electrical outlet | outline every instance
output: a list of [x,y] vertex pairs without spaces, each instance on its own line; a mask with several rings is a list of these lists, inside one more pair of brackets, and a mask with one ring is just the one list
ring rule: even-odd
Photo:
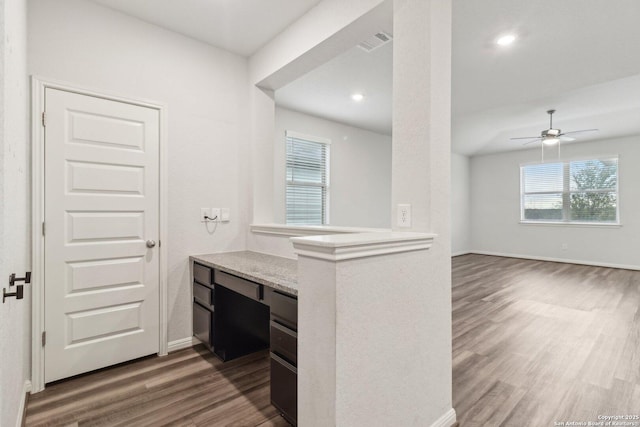
[[200,222],[207,222],[209,221],[204,218],[206,217],[211,217],[211,208],[201,208],[200,211]]
[[566,243],[562,243],[561,248],[563,250],[568,250],[568,244]]
[[408,228],[411,227],[411,204],[398,204],[397,209],[397,223],[398,227]]
[[210,209],[211,213],[210,217],[213,218],[209,221],[215,222],[219,222],[221,221],[220,216],[221,211],[220,208],[212,208]]

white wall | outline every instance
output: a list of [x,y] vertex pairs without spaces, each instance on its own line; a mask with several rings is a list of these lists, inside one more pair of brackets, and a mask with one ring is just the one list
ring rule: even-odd
[[[378,0],[362,0],[350,2],[326,0],[313,10],[318,12],[319,20],[303,19],[307,27],[296,25],[282,33],[250,59],[250,83],[268,82],[265,86],[275,90],[286,80],[283,75],[298,75],[291,67],[309,71],[307,60],[314,57],[316,47],[320,48],[319,60],[327,60],[327,49],[331,44],[337,52],[349,38],[325,40],[333,33],[345,34],[344,25],[365,18],[379,6],[387,17],[390,11],[387,7],[393,4],[394,52],[394,120],[392,178],[392,204],[410,202],[415,205],[413,231],[429,231],[439,235],[425,255],[420,254],[420,263],[397,261],[384,266],[392,269],[400,282],[393,284],[403,290],[400,299],[413,302],[419,319],[424,320],[417,329],[414,321],[406,327],[419,332],[408,365],[398,364],[413,373],[411,384],[403,383],[404,394],[385,401],[382,407],[392,408],[384,416],[415,425],[433,425],[437,420],[455,420],[451,406],[451,327],[450,136],[451,6],[448,0],[396,0],[382,3]],[[273,217],[273,208],[263,194],[273,195],[273,168],[263,167],[264,158],[273,152],[274,126],[268,124],[268,118],[273,117],[273,102],[269,102],[268,95],[252,90],[252,149],[254,172],[251,189],[254,195],[253,220],[263,221]],[[382,397],[359,380],[351,383],[362,395],[340,396],[335,405],[348,407],[350,399],[368,399],[373,402]],[[321,424],[310,408],[302,406],[298,418],[310,425]],[[374,419],[377,413],[369,412],[354,425],[385,425],[386,419]],[[250,248],[267,247],[267,239],[250,234],[247,242]],[[306,375],[311,370],[299,371],[299,390],[305,390],[311,380]],[[314,401],[328,400],[332,394],[327,390],[316,390]],[[393,348],[382,348],[378,358],[393,354]],[[329,269],[324,268],[317,274],[331,276]],[[314,363],[328,363],[315,357]],[[414,360],[420,360],[421,364],[413,365]]]
[[[472,223],[472,246],[474,251],[490,253],[607,265],[639,268],[640,232],[640,169],[637,165],[640,160],[640,136],[615,139],[567,144],[562,147],[562,157],[566,159],[595,157],[599,155],[619,154],[619,199],[621,227],[560,226],[519,224],[520,214],[520,189],[519,164],[536,161],[541,157],[539,149],[520,151],[473,157],[471,163],[472,196],[471,201]],[[569,245],[566,250],[561,249],[563,244]]]
[[[169,242],[168,265],[169,342],[191,336],[191,310],[188,256],[192,254],[244,249],[247,218],[247,179],[240,177],[248,148],[249,128],[247,73],[246,59],[135,19],[90,2],[75,0],[31,0],[29,4],[29,72],[47,79],[61,80],[77,86],[136,99],[147,99],[168,105],[169,185]],[[199,219],[199,207],[230,207],[232,222],[219,225],[211,235]]]
[[[27,5],[25,0],[8,0],[0,2],[0,106],[0,269],[1,287],[8,288],[7,278],[12,272],[22,277],[25,272],[30,270],[30,178],[30,156],[28,111],[29,107],[26,51],[27,33]],[[0,426],[14,426],[21,419],[25,382],[30,376],[30,285],[26,285],[24,300],[9,298],[0,308],[0,404]]]
[[[248,203],[251,211],[251,223],[274,223],[274,170],[272,158],[274,152],[275,116],[275,106],[273,91],[264,88],[276,89],[292,81],[355,45],[374,32],[379,30],[381,22],[387,23],[392,17],[393,0],[354,0],[347,3],[341,0],[324,0],[306,14],[264,46],[249,59],[250,88],[251,146],[246,155],[247,163],[252,166],[248,185],[250,191]],[[247,249],[295,258],[292,246],[287,237],[253,233],[249,232],[247,236]]]
[[452,255],[468,253],[471,248],[471,211],[470,199],[471,195],[470,190],[470,159],[466,156],[452,152],[451,159],[451,213]]
[[285,224],[285,134],[287,130],[330,139],[330,224],[336,226],[390,228],[391,178],[391,137],[291,110],[277,107],[275,111],[274,170],[274,194],[275,222]]

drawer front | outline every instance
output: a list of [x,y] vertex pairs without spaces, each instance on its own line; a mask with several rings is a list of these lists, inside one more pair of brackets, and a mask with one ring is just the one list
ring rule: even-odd
[[215,289],[210,288],[199,284],[194,282],[193,287],[193,294],[195,301],[205,306],[213,307],[215,304]]
[[220,285],[224,286],[229,289],[242,295],[260,302],[260,285],[256,283],[234,276],[218,270],[215,271],[215,282]]
[[193,303],[193,335],[208,346],[211,347],[213,344],[213,325],[212,321],[213,315],[211,311],[197,303]]
[[270,304],[272,317],[279,323],[283,324],[288,327],[297,331],[297,300],[295,297],[282,293],[278,291],[274,291],[271,297],[271,302]]
[[281,411],[286,419],[295,425],[297,418],[297,369],[281,358],[271,353],[271,379],[270,383],[271,395],[271,401],[273,405]]
[[194,280],[202,284],[207,285],[213,285],[213,270],[210,268],[194,262],[193,267],[193,272]]
[[270,337],[270,341],[271,351],[297,367],[297,333],[294,331],[271,320]]

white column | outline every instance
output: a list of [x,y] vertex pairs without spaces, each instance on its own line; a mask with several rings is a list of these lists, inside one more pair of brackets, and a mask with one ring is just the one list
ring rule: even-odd
[[299,280],[298,389],[298,422],[304,426],[431,426],[439,420],[455,421],[446,384],[450,382],[451,371],[441,371],[438,359],[450,357],[449,344],[451,337],[446,320],[442,318],[443,307],[448,307],[449,290],[434,288],[425,278],[429,276],[429,251],[435,236],[427,233],[365,233],[361,234],[292,238],[298,257]]
[[[298,421],[301,426],[452,426],[456,420],[451,393],[451,368],[450,171],[451,15],[451,2],[447,0],[394,0],[394,70],[392,196],[392,227],[414,233],[361,234],[297,238],[292,239],[298,256],[299,305],[298,358]],[[396,228],[396,206],[399,202],[412,204],[412,229]]]

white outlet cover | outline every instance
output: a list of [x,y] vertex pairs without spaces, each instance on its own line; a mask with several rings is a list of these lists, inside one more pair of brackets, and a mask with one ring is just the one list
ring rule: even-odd
[[411,228],[411,204],[397,204],[397,226],[404,228]]
[[211,213],[210,217],[215,219],[211,220],[214,222],[219,222],[222,220],[220,219],[221,213],[221,209],[219,208],[211,208]]
[[205,220],[205,216],[211,217],[211,209],[209,208],[201,208],[200,211],[200,222],[207,222],[209,221]]

